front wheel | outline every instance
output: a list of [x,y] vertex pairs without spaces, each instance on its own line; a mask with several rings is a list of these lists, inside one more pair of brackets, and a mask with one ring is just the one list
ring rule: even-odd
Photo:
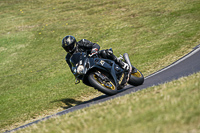
[[110,76],[104,72],[91,72],[88,77],[88,79],[91,85],[96,89],[100,91],[105,94],[109,95],[113,95],[117,93],[117,88],[111,77],[112,76]]
[[138,86],[143,84],[144,80],[143,74],[137,69],[133,67],[133,69],[129,80],[128,83],[134,86]]

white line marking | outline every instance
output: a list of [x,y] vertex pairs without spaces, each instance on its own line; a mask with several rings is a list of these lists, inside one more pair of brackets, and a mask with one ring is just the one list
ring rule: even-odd
[[165,68],[161,69],[161,70],[150,75],[144,78],[147,79],[156,75],[174,66],[186,59],[190,57],[199,51],[200,51],[200,45],[199,47],[195,49],[190,53],[187,55],[183,57],[177,61],[173,63]]

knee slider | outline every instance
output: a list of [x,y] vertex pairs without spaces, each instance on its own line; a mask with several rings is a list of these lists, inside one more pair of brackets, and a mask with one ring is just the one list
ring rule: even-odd
[[106,59],[107,58],[107,54],[105,50],[101,50],[100,53],[100,55],[101,57]]

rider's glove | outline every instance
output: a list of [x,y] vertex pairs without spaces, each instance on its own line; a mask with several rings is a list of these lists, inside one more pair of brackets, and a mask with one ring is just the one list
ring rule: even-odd
[[91,51],[91,54],[88,56],[92,57],[94,55],[98,54],[98,49],[97,48],[93,48]]

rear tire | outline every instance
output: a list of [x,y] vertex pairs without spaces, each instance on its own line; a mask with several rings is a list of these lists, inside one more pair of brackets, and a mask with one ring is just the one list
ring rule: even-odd
[[138,86],[143,84],[144,80],[143,74],[137,69],[133,67],[133,71],[132,72],[129,80],[128,83],[134,86]]
[[101,72],[101,74],[102,74],[110,79],[109,86],[107,85],[104,84],[106,83],[102,83],[98,78],[97,75],[93,72],[91,72],[88,77],[88,79],[90,83],[94,88],[107,95],[113,95],[117,93],[118,91],[116,86],[110,76],[105,73]]

